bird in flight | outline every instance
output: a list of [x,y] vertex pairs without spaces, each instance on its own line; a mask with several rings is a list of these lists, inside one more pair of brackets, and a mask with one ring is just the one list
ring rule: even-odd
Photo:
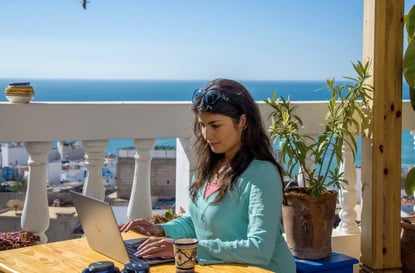
[[86,10],[87,6],[87,2],[88,3],[90,2],[86,0],[82,0],[80,1],[84,10]]

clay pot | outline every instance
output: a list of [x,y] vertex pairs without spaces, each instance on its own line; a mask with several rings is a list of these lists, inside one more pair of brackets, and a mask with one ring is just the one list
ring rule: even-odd
[[411,222],[409,218],[406,222],[404,218],[401,222],[402,231],[401,234],[401,251],[402,273],[411,273],[415,272],[415,262],[414,258],[415,248],[415,224]]
[[301,188],[295,188],[286,189],[285,193],[287,204],[283,206],[283,222],[287,243],[292,253],[296,258],[310,260],[316,260],[330,257],[332,252],[331,243],[331,239],[335,215],[337,199],[337,192],[330,190],[323,195],[320,200],[316,199],[301,191]]

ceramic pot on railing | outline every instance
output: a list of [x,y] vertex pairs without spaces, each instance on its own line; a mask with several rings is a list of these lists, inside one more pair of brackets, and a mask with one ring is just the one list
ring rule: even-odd
[[34,90],[32,86],[31,86],[29,82],[14,82],[16,83],[11,83],[6,87],[5,91],[5,95],[8,100],[12,103],[27,103],[31,101],[33,99],[34,95]]

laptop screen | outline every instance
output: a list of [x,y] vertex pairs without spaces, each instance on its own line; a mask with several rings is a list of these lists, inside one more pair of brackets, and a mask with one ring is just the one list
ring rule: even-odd
[[111,206],[106,202],[72,191],[70,193],[76,209],[89,246],[94,250],[119,262],[125,264],[130,262],[128,255]]

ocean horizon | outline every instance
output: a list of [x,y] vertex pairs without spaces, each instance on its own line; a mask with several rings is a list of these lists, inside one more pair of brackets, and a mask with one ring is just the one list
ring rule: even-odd
[[[194,90],[198,88],[202,88],[210,81],[206,80],[127,80],[63,79],[34,79],[30,80],[14,79],[0,79],[0,85],[4,90],[10,82],[30,82],[36,92],[33,101],[190,101]],[[292,100],[327,100],[330,96],[325,81],[301,80],[296,81],[292,80],[281,81],[273,80],[241,80],[240,82],[247,88],[255,100],[264,100],[271,96],[272,91],[276,91],[278,95],[288,97]],[[0,101],[7,101],[6,97],[1,97]],[[345,83],[345,81],[337,81],[340,83]]]
[[[47,102],[58,101],[78,102],[83,101],[190,101],[194,90],[198,88],[202,88],[210,81],[206,80],[101,80],[93,79],[89,80],[83,79],[22,79],[0,78],[0,86],[4,91],[10,82],[30,82],[34,89],[35,93],[33,101],[43,101]],[[330,99],[330,93],[326,86],[326,80],[239,80],[247,88],[255,100],[260,101],[266,100],[274,92],[293,101],[322,101]],[[402,136],[402,164],[404,168],[415,165],[414,140],[409,131],[403,131]],[[133,147],[133,139],[110,139],[106,152],[117,155],[119,149]],[[176,144],[175,139],[162,139],[156,139],[156,147],[161,148],[175,148]],[[360,137],[358,143],[358,152],[356,156],[356,165],[360,167]],[[403,85],[403,99],[409,99],[408,86]],[[345,79],[335,79],[340,84],[346,83]],[[0,101],[8,101],[4,96],[0,96]]]

